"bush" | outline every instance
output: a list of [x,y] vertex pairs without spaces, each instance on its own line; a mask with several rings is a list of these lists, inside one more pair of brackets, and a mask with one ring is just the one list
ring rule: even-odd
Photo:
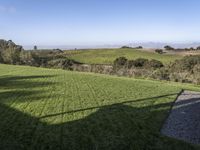
[[117,58],[114,62],[114,66],[116,67],[120,67],[124,66],[127,62],[128,61],[127,58],[123,57],[121,57]]
[[143,67],[147,62],[148,64],[148,59],[140,58],[136,59],[134,62],[134,66],[137,67]]
[[128,60],[126,64],[126,67],[129,69],[133,67],[135,67],[135,60]]
[[32,55],[32,52],[30,51],[22,51],[20,54],[20,64],[25,65],[35,66],[35,61]]
[[151,68],[155,69],[160,68],[164,66],[163,63],[157,60],[153,60],[155,59],[149,61],[148,59],[140,58],[139,58],[135,60],[128,60],[124,57],[121,57],[117,58],[114,62],[114,67],[117,68],[121,68],[123,67],[128,69],[135,68],[144,68],[148,69],[148,68],[152,69]]
[[163,50],[161,49],[156,49],[155,52],[159,54],[163,54]]
[[183,59],[179,60],[176,61],[169,66],[171,70],[176,72],[179,71],[179,72],[186,71],[191,71],[195,65],[200,64],[200,56],[196,55],[197,56],[185,56]]
[[146,63],[146,67],[154,68],[155,69],[164,67],[163,63],[157,60],[151,59],[153,60],[148,61],[148,63]]
[[47,67],[53,68],[57,68],[66,69],[72,70],[72,66],[75,64],[81,64],[71,59],[56,59],[54,60],[48,61],[47,63]]
[[163,68],[159,69],[153,72],[152,75],[149,76],[149,77],[160,80],[169,80],[170,78],[169,77],[170,75],[169,70],[166,69],[166,68]]

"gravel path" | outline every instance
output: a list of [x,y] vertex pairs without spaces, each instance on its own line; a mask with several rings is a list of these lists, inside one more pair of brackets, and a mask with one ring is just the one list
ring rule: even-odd
[[187,142],[195,144],[200,144],[200,92],[184,91],[177,99],[172,109],[170,114],[162,128],[161,133],[167,136],[186,141]]

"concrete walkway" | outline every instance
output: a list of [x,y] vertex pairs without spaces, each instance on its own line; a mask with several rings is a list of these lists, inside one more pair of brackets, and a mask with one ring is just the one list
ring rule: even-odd
[[172,109],[170,114],[162,128],[161,133],[167,136],[186,141],[187,142],[195,144],[200,144],[200,92],[184,91],[177,99]]

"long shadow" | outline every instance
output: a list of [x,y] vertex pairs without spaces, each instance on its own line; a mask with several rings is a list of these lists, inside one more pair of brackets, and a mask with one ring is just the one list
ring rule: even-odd
[[[52,114],[40,117],[40,119],[51,117],[62,115],[67,114],[79,112],[90,110],[102,108],[110,106],[111,105],[103,105],[101,106],[97,106],[91,107],[80,109],[73,110],[59,113]],[[174,93],[170,94],[158,96],[147,98],[145,98],[133,100],[126,101],[113,104],[112,107],[114,107],[120,105],[126,104],[139,102],[149,100],[158,99],[171,96],[177,95],[180,93]],[[172,104],[171,102],[170,104]]]
[[34,79],[42,78],[46,78],[55,77],[55,75],[38,75],[24,76],[25,75],[19,76],[11,76],[5,75],[0,77],[0,81],[6,81],[4,80],[9,81],[16,80],[14,81],[19,80]]
[[[51,78],[55,76],[53,75],[47,75],[41,76],[35,75],[37,76],[1,76],[0,79],[0,103],[8,102],[12,102],[15,97],[21,96],[21,98],[17,101],[20,102],[27,101],[26,96],[32,97],[33,98],[28,100],[40,100],[44,98],[46,97],[37,96],[40,95],[42,93],[49,92],[42,89],[41,91],[41,87],[51,86],[57,83],[48,81],[45,81],[41,82],[33,79]],[[37,88],[40,88],[38,91]]]
[[[163,98],[170,96],[177,95],[177,93],[173,93],[171,94],[158,96],[144,99],[132,100],[111,105],[107,105],[99,107],[94,107],[64,112],[61,114],[51,114],[57,117],[65,118],[72,114],[76,116],[79,113],[84,113],[81,111],[92,110],[93,113],[83,118],[68,122],[64,122],[57,124],[49,124],[44,122],[39,118],[28,115],[8,106],[3,103],[4,101],[0,102],[0,150],[57,150],[55,149],[64,150],[105,150],[103,149],[118,150],[130,149],[137,150],[172,149],[180,149],[185,150],[192,149],[196,149],[200,148],[192,145],[165,137],[160,134],[160,129],[164,121],[168,114],[168,110],[172,103],[166,103],[142,107],[140,108],[130,106],[134,102],[139,102],[152,99]],[[11,98],[4,95],[17,95],[12,91],[9,93],[0,93],[0,96],[5,100]],[[185,108],[193,105],[185,105],[185,103],[190,103],[186,101],[184,104],[180,103],[180,108]],[[26,93],[38,97],[37,93]],[[53,116],[49,115],[43,119],[47,119]],[[27,80],[26,84],[30,84],[28,80]],[[95,113],[93,109],[98,109]],[[21,88],[20,86],[15,88]]]
[[30,88],[34,88],[46,86],[54,84],[56,84],[51,82],[46,81],[44,82],[40,82],[36,80],[32,80],[34,79],[45,78],[51,78],[55,76],[52,75],[46,75],[42,76],[1,76],[0,79],[0,89],[19,89],[24,88],[24,89],[28,88],[28,89]]
[[[81,149],[85,150],[102,149],[117,149],[119,150],[130,149],[181,149],[185,150],[192,149],[196,149],[192,145],[170,139],[160,135],[159,129],[163,121],[163,117],[167,115],[165,110],[162,110],[151,112],[152,107],[136,108],[126,105],[121,104],[102,107],[96,112],[82,119],[56,125],[52,125],[42,122],[37,118],[27,115],[1,104],[0,105],[0,109],[7,112],[5,116],[1,117],[2,122],[0,122],[0,149],[39,149],[51,149],[76,150]],[[162,108],[162,106],[156,105],[156,108]]]
[[[17,99],[16,103],[17,102],[18,103],[30,101],[39,101],[44,99],[48,97],[43,94],[48,91],[42,90],[17,90],[15,91],[10,91],[0,92],[0,103],[11,103]],[[58,96],[55,94],[51,96],[51,98],[55,98]]]

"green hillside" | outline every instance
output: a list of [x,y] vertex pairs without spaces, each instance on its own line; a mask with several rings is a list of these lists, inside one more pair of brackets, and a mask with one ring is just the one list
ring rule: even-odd
[[92,49],[89,50],[77,50],[65,51],[65,52],[70,58],[74,59],[83,63],[96,64],[112,64],[115,59],[123,56],[129,59],[143,58],[150,59],[155,59],[160,61],[164,63],[165,64],[169,63],[177,59],[179,59],[183,57],[179,55],[161,54],[159,54],[151,52],[133,49]]
[[199,90],[199,87],[188,85],[163,82],[135,79],[115,77],[85,73],[71,72],[63,70],[37,68],[20,66],[4,65],[0,65],[0,149],[68,149],[72,150],[85,149],[136,149],[140,150],[145,149],[196,149],[191,145],[165,137],[160,134],[160,129],[164,121],[173,102],[182,88],[189,88]]

